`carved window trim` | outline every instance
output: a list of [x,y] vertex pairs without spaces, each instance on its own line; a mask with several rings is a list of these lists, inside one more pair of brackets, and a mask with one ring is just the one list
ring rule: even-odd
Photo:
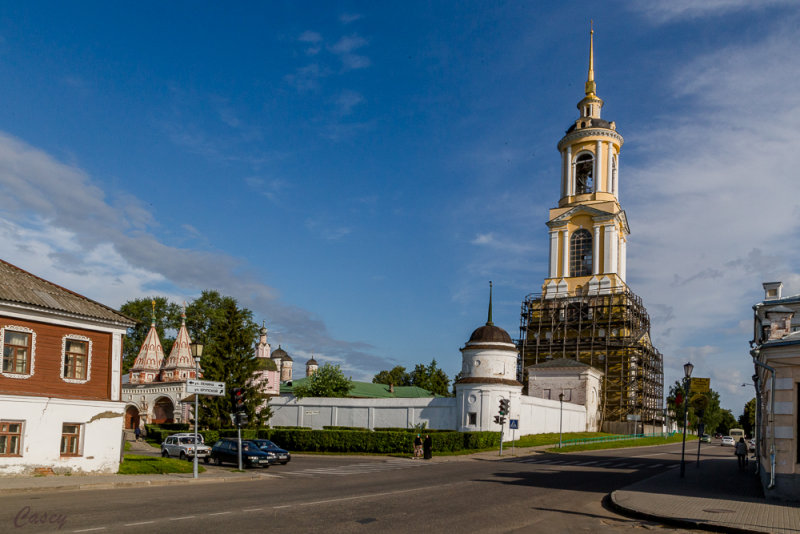
[[[93,347],[91,338],[82,335],[72,334],[62,336],[61,359],[60,373],[62,381],[69,383],[83,384],[89,382],[91,378],[92,351]],[[68,340],[72,340],[81,341],[87,343],[86,379],[69,378],[65,376],[64,370],[66,362],[66,344]]]
[[36,333],[33,329],[19,325],[9,324],[11,325],[4,325],[0,330],[0,354],[3,354],[5,349],[5,334],[6,330],[25,333],[30,335],[31,342],[30,353],[30,360],[28,369],[29,373],[15,373],[3,371],[2,365],[0,362],[0,375],[10,378],[17,379],[27,379],[31,377],[35,374],[35,360],[36,338]]

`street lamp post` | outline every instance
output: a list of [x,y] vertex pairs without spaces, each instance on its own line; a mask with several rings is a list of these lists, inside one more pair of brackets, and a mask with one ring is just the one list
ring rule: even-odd
[[560,410],[559,433],[559,448],[563,447],[562,446],[562,439],[563,417],[563,399],[564,395],[562,391],[560,394],[559,392]]
[[[194,444],[193,467],[193,478],[198,478],[198,450],[199,446],[198,433],[198,404],[199,394],[195,393],[194,427]],[[195,379],[199,379],[199,366],[203,350],[203,344],[199,343],[190,343],[190,350],[196,364],[195,371]]]
[[688,361],[684,366],[685,375],[684,384],[684,414],[683,435],[682,448],[680,472],[680,478],[684,478],[685,474],[685,451],[686,435],[688,420],[688,386],[691,375],[694,366]]

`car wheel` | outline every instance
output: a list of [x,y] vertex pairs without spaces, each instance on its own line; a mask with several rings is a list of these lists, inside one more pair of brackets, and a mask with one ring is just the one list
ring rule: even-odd
[[169,458],[169,454],[168,451],[164,450],[162,452],[162,457],[165,458]]
[[222,464],[221,458],[220,457],[216,457],[218,458],[215,458],[215,463],[217,466],[221,466]]
[[205,464],[209,464],[210,460],[209,457],[205,457],[203,460]]
[[181,460],[186,460],[187,457],[184,451],[181,451],[179,456]]
[[285,465],[289,462],[287,461],[283,461],[285,462],[281,462],[281,465]]

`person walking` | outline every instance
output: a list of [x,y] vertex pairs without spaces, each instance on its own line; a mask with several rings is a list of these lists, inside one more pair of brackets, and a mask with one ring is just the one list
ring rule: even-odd
[[432,458],[432,440],[429,434],[426,434],[423,444],[424,458],[427,460]]
[[741,472],[745,471],[746,464],[747,446],[742,436],[739,440],[735,446],[735,453],[737,457],[739,470]]
[[420,434],[417,434],[413,441],[414,447],[414,459],[422,457],[422,448],[423,442]]
[[138,425],[135,429],[135,439],[137,442],[140,441],[141,431],[140,427]]

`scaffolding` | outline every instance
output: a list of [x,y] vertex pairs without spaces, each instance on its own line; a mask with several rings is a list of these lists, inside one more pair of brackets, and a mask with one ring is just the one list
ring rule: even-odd
[[601,399],[601,428],[612,428],[614,423],[638,422],[643,425],[660,426],[663,422],[663,359],[661,353],[652,346],[650,339],[650,319],[641,299],[625,286],[604,294],[588,294],[552,297],[539,294],[528,295],[522,303],[519,348],[518,376],[526,384],[525,370],[528,366],[559,358],[573,359],[589,365],[603,372]]

